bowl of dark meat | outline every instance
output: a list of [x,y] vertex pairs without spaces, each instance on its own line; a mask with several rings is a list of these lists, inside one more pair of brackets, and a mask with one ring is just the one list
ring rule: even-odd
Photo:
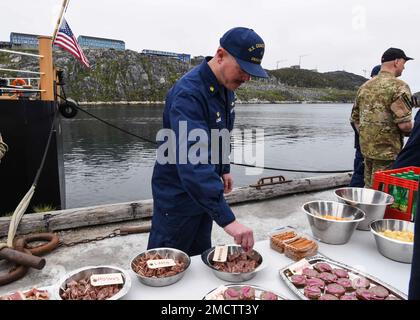
[[[190,265],[191,261],[190,257],[184,252],[180,250],[172,248],[156,248],[154,249],[146,250],[135,257],[131,262],[131,268],[141,283],[149,286],[158,287],[167,286],[175,283],[181,279]],[[166,263],[160,264],[161,261]]]
[[[127,294],[131,287],[131,278],[125,270],[114,266],[88,266],[73,271],[64,276],[60,281],[58,287],[55,291],[56,299],[61,300],[116,300],[120,299]],[[109,284],[96,286],[94,276],[96,275],[104,275],[104,277],[111,278],[115,281],[115,278],[122,280],[122,283]]]
[[262,265],[263,259],[260,253],[253,249],[246,253],[239,245],[227,245],[228,249],[227,260],[224,262],[219,262],[213,261],[215,251],[215,247],[209,249],[202,253],[201,258],[205,265],[210,268],[217,277],[228,282],[241,282],[249,280],[256,276],[256,275],[263,267]]

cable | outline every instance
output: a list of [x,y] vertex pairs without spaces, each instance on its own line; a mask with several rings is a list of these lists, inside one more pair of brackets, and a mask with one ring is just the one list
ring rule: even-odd
[[[277,168],[261,166],[252,165],[241,163],[236,163],[231,160],[230,164],[247,167],[258,168],[266,170],[280,171],[291,172],[314,173],[341,173],[352,172],[354,169],[346,170],[330,170],[326,171],[314,170],[305,170],[291,169]],[[78,106],[76,106],[77,109],[104,123],[105,124],[110,126],[127,134],[137,138],[144,141],[157,145],[156,142],[140,136],[132,133],[113,124],[96,116],[89,112],[83,109]],[[56,95],[66,101],[68,100],[60,95]]]
[[342,173],[351,172],[354,170],[338,170],[326,171],[306,170],[290,169],[276,168],[261,166],[251,165],[240,163],[230,162],[230,163],[235,165],[248,167],[259,168],[267,170],[281,171],[292,172],[314,173]]

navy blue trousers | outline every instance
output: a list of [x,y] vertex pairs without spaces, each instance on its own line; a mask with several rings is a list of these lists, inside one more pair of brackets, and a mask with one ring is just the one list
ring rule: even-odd
[[354,170],[349,186],[352,187],[358,187],[363,188],[365,184],[364,181],[364,158],[361,152],[360,147],[356,148],[354,163]]
[[[408,296],[409,300],[420,300],[420,197],[418,197],[417,202],[417,208],[415,220],[414,244],[412,263],[411,270],[411,274],[409,286],[409,294]],[[420,187],[418,191],[420,193]]]
[[154,210],[152,220],[152,226],[148,243],[148,249],[163,247],[175,248],[183,251],[190,256],[192,256],[200,254],[211,247],[211,234],[213,221],[211,217],[206,213],[192,215],[188,215],[172,212],[165,210],[161,210],[155,207]]

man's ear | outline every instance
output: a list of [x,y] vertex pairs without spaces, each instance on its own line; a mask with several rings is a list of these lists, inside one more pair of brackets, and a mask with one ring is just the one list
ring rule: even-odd
[[221,47],[220,46],[217,50],[216,54],[217,62],[220,63],[221,63],[226,56],[226,50]]

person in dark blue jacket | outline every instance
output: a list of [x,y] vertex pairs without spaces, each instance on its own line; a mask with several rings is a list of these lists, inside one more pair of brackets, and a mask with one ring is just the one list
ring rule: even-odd
[[[414,123],[413,128],[406,143],[398,155],[393,165],[393,169],[411,166],[415,166],[420,167],[420,112],[416,111],[418,112],[414,118]],[[419,107],[418,102],[416,97],[412,97],[411,103],[413,107]]]
[[[199,254],[211,247],[211,230],[214,221],[234,238],[234,242],[241,245],[248,252],[254,245],[253,231],[236,220],[234,214],[224,198],[224,194],[232,191],[233,181],[229,166],[230,138],[229,132],[233,129],[235,114],[235,96],[233,91],[252,77],[269,77],[261,65],[265,47],[262,38],[250,28],[237,27],[226,32],[220,40],[220,45],[214,57],[208,57],[199,65],[190,71],[177,81],[167,94],[163,116],[163,128],[157,137],[159,145],[152,178],[153,210],[152,226],[147,248],[168,247],[176,248],[187,253],[191,256]],[[213,136],[213,132],[228,134],[227,140],[220,136]]]
[[[354,169],[351,181],[350,182],[349,187],[358,187],[363,188],[365,184],[364,181],[364,160],[363,156],[361,152],[359,141],[359,134],[353,122],[350,123],[354,131],[355,136],[354,143],[354,148],[356,149],[355,154],[354,165]],[[371,79],[378,74],[381,68],[381,65],[376,65],[371,72]]]

